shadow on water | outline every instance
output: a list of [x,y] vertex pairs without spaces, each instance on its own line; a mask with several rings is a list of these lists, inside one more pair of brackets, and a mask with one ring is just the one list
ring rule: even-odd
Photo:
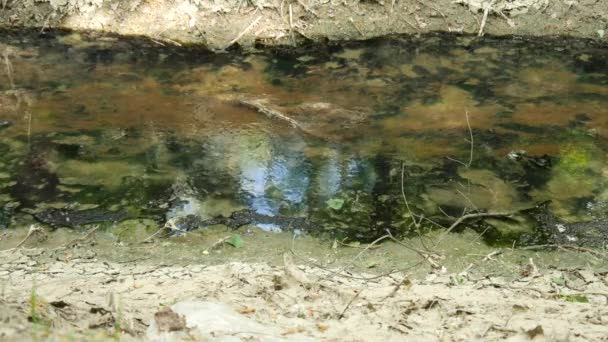
[[466,222],[490,243],[571,243],[603,246],[608,236],[607,142],[608,136],[608,50],[583,41],[534,41],[486,38],[482,41],[454,36],[401,37],[294,51],[281,51],[253,54],[215,54],[191,48],[160,47],[143,40],[55,31],[45,36],[6,32],[0,40],[3,63],[0,74],[0,226],[6,227],[38,221],[51,226],[74,226],[136,218],[153,218],[161,223],[173,218],[185,230],[218,223],[229,225],[256,224],[267,230],[295,230],[359,241],[375,239],[389,231],[397,235],[416,234],[452,223],[466,213],[501,212],[511,216],[474,219]]

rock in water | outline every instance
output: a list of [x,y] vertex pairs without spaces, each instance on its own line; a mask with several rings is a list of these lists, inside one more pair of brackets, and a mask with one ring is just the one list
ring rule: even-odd
[[73,228],[88,224],[108,222],[116,223],[130,218],[127,212],[121,211],[116,212],[97,208],[92,209],[82,210],[48,209],[34,215],[37,220],[43,223],[56,227],[73,227]]
[[6,120],[0,120],[0,130],[2,130],[11,126],[13,124],[10,121]]

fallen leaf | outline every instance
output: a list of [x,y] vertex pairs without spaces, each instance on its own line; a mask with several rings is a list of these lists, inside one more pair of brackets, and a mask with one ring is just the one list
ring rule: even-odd
[[530,339],[534,339],[535,337],[540,335],[544,335],[544,331],[541,325],[537,325],[536,327],[527,331],[526,332]]
[[336,198],[331,198],[333,199],[329,199],[326,203],[330,208],[336,210],[340,210],[343,206],[345,202],[344,199]]
[[240,235],[236,234],[234,235],[233,235],[225,242],[236,248],[240,248],[244,247],[244,242],[241,237]]
[[291,328],[280,334],[283,336],[300,333],[305,331],[305,329],[301,327],[294,327],[296,328]]
[[236,310],[238,313],[243,314],[251,314],[256,312],[256,308],[246,307],[247,306],[240,308]]
[[317,325],[317,329],[322,332],[324,332],[329,329],[329,326],[327,325],[322,324],[318,323]]

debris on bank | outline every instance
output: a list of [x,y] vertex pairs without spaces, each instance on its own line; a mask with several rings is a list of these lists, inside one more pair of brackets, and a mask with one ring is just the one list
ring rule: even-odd
[[[60,251],[30,249],[1,252],[0,279],[4,290],[0,301],[0,340],[12,341],[41,337],[61,339],[70,336],[90,337],[102,334],[109,337],[128,336],[132,339],[166,340],[180,338],[206,338],[212,342],[234,338],[260,338],[264,340],[375,340],[398,341],[471,340],[478,339],[493,341],[507,338],[580,341],[602,340],[608,333],[608,273],[581,269],[555,269],[539,270],[531,260],[515,280],[488,274],[480,274],[470,267],[459,273],[432,272],[420,280],[403,271],[378,275],[345,272],[335,269],[293,263],[291,256],[286,254],[284,266],[272,266],[267,264],[234,262],[215,266],[196,264],[184,266],[143,264],[139,262],[108,262],[97,260],[94,253],[79,253],[77,249]],[[500,253],[485,257],[483,262],[500,262]]]
[[566,36],[603,40],[608,24],[608,1],[492,0],[415,0],[355,2],[332,0],[301,0],[290,2],[275,0],[242,1],[238,0],[163,0],[159,1],[83,0],[5,0],[0,3],[0,27],[37,27],[43,32],[49,28],[64,28],[78,30],[91,30],[130,35],[142,35],[154,39],[161,45],[202,44],[214,50],[223,50],[236,44],[248,50],[256,46],[291,46],[308,41],[316,42],[358,40],[397,34],[420,34],[436,32],[451,32],[455,34],[546,36]]

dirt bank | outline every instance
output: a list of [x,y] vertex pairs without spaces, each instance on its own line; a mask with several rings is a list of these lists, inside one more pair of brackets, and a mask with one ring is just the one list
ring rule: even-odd
[[258,45],[291,45],[307,41],[331,41],[364,39],[393,34],[412,34],[436,32],[451,32],[468,34],[523,35],[541,36],[560,35],[604,40],[608,25],[608,3],[600,0],[496,0],[492,1],[478,0],[389,0],[369,1],[305,0],[290,1],[280,0],[132,0],[128,1],[110,0],[0,0],[0,25],[7,26],[48,28],[55,27],[83,30],[98,30],[130,35],[144,35],[156,39],[160,44],[175,43],[202,43],[213,49],[224,49],[236,43],[246,48]]
[[[226,231],[209,231],[204,234],[139,242],[150,233],[140,227],[138,235],[117,240],[108,232],[92,229],[87,233],[61,229],[51,232],[32,233],[28,239],[24,229],[4,232],[0,239],[0,341],[46,340],[51,341],[80,340],[105,341],[163,340],[157,327],[172,328],[169,334],[189,340],[238,341],[326,340],[331,341],[441,341],[501,340],[570,341],[604,341],[608,333],[608,276],[605,250],[560,248],[556,250],[536,249],[496,248],[477,243],[473,233],[451,234],[440,242],[436,239],[425,242],[418,238],[372,245],[344,245],[303,236],[242,230],[244,245],[240,248],[224,243]],[[195,328],[195,321],[206,323]],[[430,241],[438,241],[433,248]]]
[[[227,308],[228,314],[243,320],[238,326],[252,325],[261,327],[262,332],[224,330],[210,326],[187,330],[177,318],[172,333],[192,338],[197,334],[210,334],[212,340],[230,340],[236,336],[249,340],[295,340],[364,341],[379,340],[441,341],[501,340],[602,341],[608,334],[608,274],[583,269],[539,270],[532,263],[528,271],[512,279],[487,274],[481,277],[472,273],[449,274],[436,271],[420,279],[402,271],[385,275],[353,274],[311,266],[295,266],[290,254],[286,254],[284,265],[234,262],[220,265],[155,265],[132,261],[113,262],[101,260],[89,249],[76,248],[60,250],[27,249],[1,252],[0,278],[2,282],[0,339],[7,341],[78,338],[104,340],[110,337],[130,340],[157,336],[157,331],[150,324],[167,324],[158,312],[179,302],[194,303],[202,301]],[[492,261],[500,255],[489,255]]]

